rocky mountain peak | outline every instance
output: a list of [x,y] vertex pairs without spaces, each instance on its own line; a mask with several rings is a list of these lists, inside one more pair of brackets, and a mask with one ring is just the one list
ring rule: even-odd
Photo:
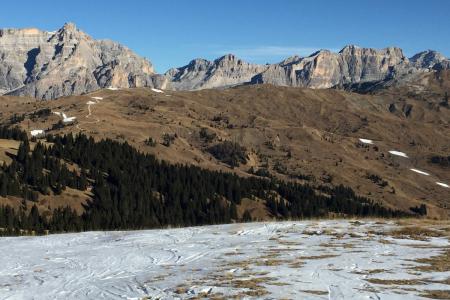
[[411,57],[410,60],[416,67],[421,68],[431,68],[435,65],[444,61],[447,60],[445,56],[438,52],[433,50],[427,50],[418,53]]
[[72,23],[67,23],[55,32],[49,32],[36,29],[9,29],[0,31],[0,93],[16,95],[30,96],[43,99],[52,99],[64,96],[80,94],[111,86],[122,88],[145,86],[152,86],[164,83],[163,77],[155,75],[152,64],[145,59],[138,56],[129,49],[117,43],[106,40],[95,40],[79,29]]
[[315,52],[314,52],[307,57],[315,57],[321,55],[329,55],[333,53],[330,50],[326,49],[321,49],[319,50]]
[[198,59],[190,62],[188,65],[178,68],[169,70],[165,75],[170,84],[170,88],[177,90],[191,90],[232,86],[250,81],[252,77],[266,69],[266,66],[248,63],[238,58],[232,54],[227,54],[212,61],[202,60]]
[[249,63],[231,54],[227,54],[212,61],[200,58],[192,60],[185,66],[168,70],[164,75],[156,74],[150,61],[137,55],[125,46],[110,40],[96,40],[81,30],[73,23],[66,23],[57,31],[43,31],[35,28],[13,29],[0,29],[0,94],[23,95],[44,99],[52,99],[63,96],[80,94],[111,86],[122,88],[145,86],[178,90],[190,90],[227,87],[248,83],[267,83],[276,85],[315,88],[349,87],[380,82],[407,77],[412,74],[450,68],[450,61],[441,54],[432,50],[423,51],[408,59],[399,47],[388,47],[383,49],[365,48],[354,45],[347,45],[338,52],[322,49],[306,57],[292,56],[278,63],[264,65]]
[[402,49],[397,47],[387,47],[383,49],[365,48],[354,45],[347,45],[338,52],[339,54],[344,55],[356,56],[367,55],[379,55],[384,56],[395,57],[399,59],[406,59]]
[[233,54],[227,54],[215,60],[218,61],[234,61],[239,59]]
[[343,47],[339,52],[339,53],[344,54],[354,54],[357,50],[361,49],[361,48],[355,45],[347,45]]
[[66,22],[61,29],[62,30],[69,32],[79,31],[78,30],[76,24],[75,24],[71,22]]

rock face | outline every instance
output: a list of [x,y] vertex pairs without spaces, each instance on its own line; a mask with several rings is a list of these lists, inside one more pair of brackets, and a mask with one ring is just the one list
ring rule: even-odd
[[[271,66],[264,72],[252,78],[252,83],[270,83],[278,85],[283,85],[316,88],[328,88],[340,85],[359,82],[376,81],[381,80],[392,74],[394,68],[403,68],[407,66],[408,60],[399,48],[387,48],[382,50],[378,50],[367,48],[361,48],[354,46],[347,46],[338,53],[334,53],[327,50],[321,50],[305,58],[296,57],[285,61],[279,64]],[[280,76],[284,71],[285,77],[284,81],[280,81]]]
[[167,79],[170,83],[170,87],[175,90],[192,90],[232,86],[250,81],[251,78],[267,69],[266,66],[248,63],[235,57],[234,55],[229,54],[212,61],[197,59],[193,60],[186,66],[179,68],[170,69],[165,75]]
[[138,56],[127,48],[117,43],[107,40],[95,40],[83,32],[77,29],[74,24],[68,23],[56,32],[48,32],[35,29],[12,29],[0,30],[0,92],[12,95],[30,96],[42,99],[52,99],[64,96],[81,94],[110,86],[121,88],[148,86],[163,86],[166,79],[155,74],[152,64],[145,59]]
[[415,54],[412,58],[411,56],[410,61],[415,67],[420,68],[433,68],[435,65],[448,61],[443,55],[438,52],[432,50],[428,50]]
[[231,86],[242,84],[258,84],[265,83],[282,86],[306,87],[319,89],[323,88],[355,86],[365,86],[365,88],[372,83],[382,82],[394,78],[407,78],[406,74],[422,73],[434,68],[448,68],[448,60],[440,54],[434,51],[427,51],[417,54],[410,59],[405,56],[400,48],[392,47],[379,50],[368,48],[361,48],[354,46],[346,46],[338,54],[327,50],[321,50],[307,57],[292,56],[277,64],[265,65],[248,64],[231,55],[227,55],[212,62],[200,59],[194,60],[186,66],[168,71],[165,75],[173,89],[191,90],[196,89]]
[[394,81],[398,84],[414,78],[415,74],[450,68],[450,61],[438,52],[430,50],[419,53],[408,59],[399,48],[392,47],[379,50],[346,45],[338,54],[327,50],[321,50],[307,57],[292,56],[277,64],[265,65],[251,64],[229,54],[212,61],[201,59],[192,60],[188,65],[170,70],[163,75],[156,74],[151,63],[147,60],[138,56],[129,49],[115,42],[107,40],[95,40],[77,28],[74,24],[68,23],[56,32],[49,32],[36,29],[12,29],[0,30],[0,94],[30,96],[42,99],[52,99],[64,96],[81,94],[107,87],[127,88],[132,87],[149,87],[178,90],[192,90],[229,87],[244,84],[256,84],[265,83],[282,86],[317,88],[340,88],[365,92],[384,87],[385,83]]

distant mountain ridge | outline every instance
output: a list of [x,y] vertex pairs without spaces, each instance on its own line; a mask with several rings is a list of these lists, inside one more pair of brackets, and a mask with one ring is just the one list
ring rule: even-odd
[[43,99],[53,99],[64,96],[77,95],[108,87],[126,88],[137,87],[151,87],[175,90],[193,90],[228,87],[245,84],[271,84],[281,86],[303,87],[319,89],[324,88],[342,88],[358,91],[364,85],[364,91],[369,91],[372,85],[379,87],[391,80],[395,79],[399,82],[410,80],[414,75],[435,70],[450,69],[450,62],[444,55],[432,50],[423,51],[409,58],[404,55],[402,49],[394,47],[382,49],[362,48],[351,45],[344,47],[338,54],[327,50],[320,50],[307,57],[292,56],[279,63],[263,65],[248,63],[230,53],[215,60],[195,59],[185,66],[171,69],[164,74],[156,74],[150,61],[137,55],[125,46],[109,40],[95,40],[80,30],[72,23],[67,23],[56,32],[49,32],[36,29],[8,29],[0,30],[0,94],[27,96]]
[[419,53],[408,59],[400,48],[392,47],[379,50],[370,48],[362,48],[351,45],[343,48],[340,52],[336,53],[326,50],[320,50],[307,57],[292,56],[279,63],[267,65],[250,64],[237,58],[233,55],[229,54],[213,61],[198,59],[192,61],[186,66],[170,70],[165,74],[171,88],[178,90],[192,90],[205,88],[230,86],[244,84],[270,84],[282,86],[304,87],[317,89],[339,87],[369,82],[378,83],[406,74],[422,73],[438,68],[449,68],[449,60],[438,52],[430,50]]

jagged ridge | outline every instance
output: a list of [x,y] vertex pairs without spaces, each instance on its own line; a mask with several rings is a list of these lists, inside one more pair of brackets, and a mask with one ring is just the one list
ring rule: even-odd
[[139,87],[152,87],[176,90],[192,90],[227,87],[245,84],[256,84],[265,83],[282,86],[317,88],[343,88],[358,91],[368,91],[375,86],[379,88],[395,79],[397,84],[413,80],[415,75],[430,71],[450,68],[450,61],[441,54],[432,50],[423,51],[408,59],[400,48],[390,47],[380,50],[349,45],[337,53],[326,50],[320,50],[307,57],[292,56],[276,64],[263,65],[248,63],[230,53],[215,60],[195,59],[185,66],[171,69],[163,75],[156,74],[151,63],[120,44],[109,40],[95,40],[80,30],[72,23],[66,23],[59,31],[49,32],[36,29],[12,29],[0,30],[0,94],[30,96],[42,99],[52,99],[64,96],[81,94],[111,86],[120,88]]
[[107,40],[95,40],[80,30],[72,23],[66,23],[62,28],[55,32],[49,32],[36,29],[9,29],[0,31],[0,90],[11,95],[30,96],[43,99],[52,99],[64,96],[81,94],[105,87],[112,86],[121,88],[147,86],[153,86],[160,78],[155,74],[152,64],[147,60],[138,56],[129,49],[115,42]]

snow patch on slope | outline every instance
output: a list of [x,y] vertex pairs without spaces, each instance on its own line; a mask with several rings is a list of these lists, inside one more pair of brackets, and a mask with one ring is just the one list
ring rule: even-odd
[[447,188],[450,188],[450,185],[449,185],[445,183],[440,182],[436,182],[437,185]]
[[427,176],[431,175],[428,173],[417,169],[411,168],[410,170],[417,173]]
[[361,143],[368,144],[373,144],[373,141],[369,139],[359,138],[359,140]]
[[396,156],[400,156],[403,157],[408,158],[407,154],[406,154],[403,152],[398,151],[394,150],[390,150],[389,153]]

